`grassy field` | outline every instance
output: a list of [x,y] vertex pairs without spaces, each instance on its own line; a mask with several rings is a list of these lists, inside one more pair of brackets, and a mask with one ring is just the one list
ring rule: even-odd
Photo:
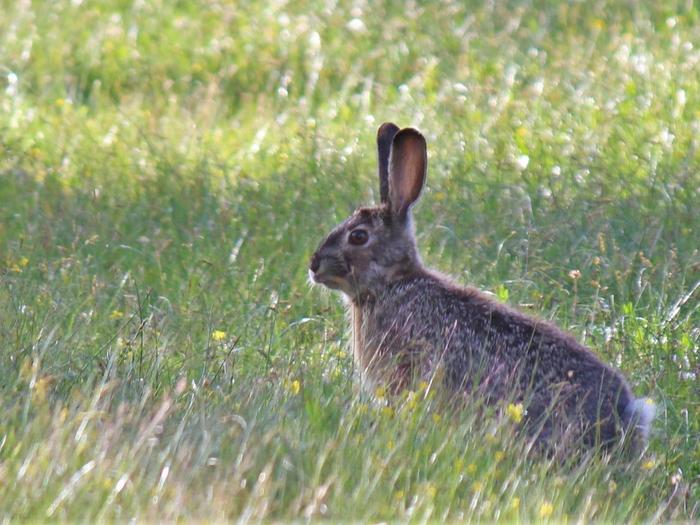
[[[481,2],[254,1],[0,1],[0,428],[0,517],[18,520],[408,520],[649,522],[700,519],[700,11],[690,2],[566,2],[543,1]],[[307,260],[324,234],[356,205],[376,201],[374,133],[383,120],[420,127],[429,141],[428,188],[415,214],[425,262],[572,331],[628,376],[637,394],[656,399],[658,415],[649,452],[634,465],[608,457],[573,458],[567,465],[527,455],[512,418],[500,407],[450,415],[419,390],[392,400],[359,392],[348,350],[348,334],[340,299],[307,285]]]

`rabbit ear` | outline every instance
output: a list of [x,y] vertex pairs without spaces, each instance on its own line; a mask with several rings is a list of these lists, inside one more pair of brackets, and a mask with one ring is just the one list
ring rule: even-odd
[[426,142],[421,133],[412,128],[404,128],[395,135],[392,142],[389,164],[389,203],[392,215],[402,220],[406,217],[411,206],[419,197],[425,181],[427,168],[427,149]]
[[398,126],[390,122],[385,122],[379,128],[377,132],[378,166],[378,173],[380,185],[380,199],[383,204],[388,202],[389,194],[389,159],[392,141],[394,137],[399,130]]

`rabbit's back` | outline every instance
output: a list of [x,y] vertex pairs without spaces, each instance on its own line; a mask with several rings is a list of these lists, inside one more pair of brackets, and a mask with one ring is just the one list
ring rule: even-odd
[[[379,382],[389,381],[399,389],[418,379],[433,380],[438,373],[447,388],[464,392],[477,391],[491,401],[510,400],[525,403],[529,421],[543,437],[549,437],[557,425],[584,432],[595,422],[597,435],[589,439],[613,440],[624,426],[625,409],[633,399],[630,388],[620,373],[605,364],[571,336],[544,321],[538,320],[492,300],[477,290],[453,285],[443,277],[426,271],[393,283],[373,299],[357,306],[360,322],[356,324],[357,359],[368,377]],[[385,370],[392,370],[388,379]]]

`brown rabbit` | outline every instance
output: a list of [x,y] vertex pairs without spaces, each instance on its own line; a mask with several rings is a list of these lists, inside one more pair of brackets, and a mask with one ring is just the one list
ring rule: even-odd
[[477,290],[458,286],[447,278],[423,266],[416,245],[411,210],[424,186],[427,168],[426,140],[417,130],[386,123],[379,128],[377,136],[381,205],[360,208],[330,232],[309,261],[312,281],[343,292],[349,301],[352,319],[353,356],[365,382],[383,386],[395,392],[420,379],[434,382],[437,377],[445,388],[460,394],[479,393],[490,403],[508,401],[524,403],[526,428],[539,444],[576,440],[587,446],[609,445],[629,434],[636,447],[646,443],[656,407],[649,399],[636,399],[621,373],[602,362],[593,352],[550,323],[533,318],[497,302]]

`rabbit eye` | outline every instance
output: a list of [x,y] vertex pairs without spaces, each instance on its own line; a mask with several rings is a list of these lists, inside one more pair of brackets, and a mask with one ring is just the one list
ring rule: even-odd
[[357,245],[361,245],[365,244],[368,240],[369,236],[366,230],[360,229],[354,229],[349,235],[349,240],[350,244]]

